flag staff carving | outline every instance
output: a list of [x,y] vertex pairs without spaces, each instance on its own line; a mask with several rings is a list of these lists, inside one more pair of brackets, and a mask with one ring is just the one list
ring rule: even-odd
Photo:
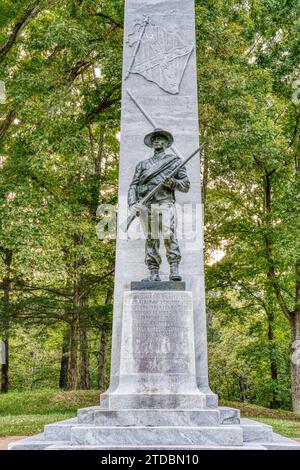
[[142,76],[147,80],[153,82],[166,92],[172,94],[178,94],[180,90],[180,85],[182,80],[190,57],[194,48],[193,46],[187,46],[176,32],[168,30],[162,26],[158,26],[151,20],[149,16],[144,16],[143,21],[137,21],[134,25],[133,30],[128,36],[127,42],[133,49],[133,53],[125,79],[127,79],[132,74],[138,74]]
[[[133,94],[131,90],[128,89],[126,90],[131,99],[135,104],[137,107],[145,117],[150,124],[151,124],[153,128],[157,128],[160,127],[157,123],[142,106],[137,100],[135,96]],[[170,148],[171,148],[176,155],[180,158],[183,159],[182,155],[181,154],[175,146],[173,143]]]
[[146,28],[148,24],[150,19],[149,17],[145,17],[145,18],[142,24],[142,30],[140,34],[140,36],[137,42],[136,42],[134,51],[130,65],[126,75],[125,80],[126,80],[131,72],[133,65],[135,61],[136,55],[137,57],[138,50],[140,46],[142,38],[144,34]]

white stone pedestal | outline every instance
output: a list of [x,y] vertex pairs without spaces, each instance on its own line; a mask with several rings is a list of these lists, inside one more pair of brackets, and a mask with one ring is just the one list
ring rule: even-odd
[[202,408],[206,406],[205,395],[198,390],[196,378],[193,307],[192,293],[180,291],[133,291],[124,293],[124,300],[119,381],[118,388],[103,395],[103,406],[109,409],[187,409]]

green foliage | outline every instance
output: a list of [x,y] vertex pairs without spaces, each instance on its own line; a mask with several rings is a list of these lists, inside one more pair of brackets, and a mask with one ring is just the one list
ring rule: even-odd
[[[248,400],[265,405],[290,407],[289,345],[291,340],[289,323],[296,308],[294,292],[296,281],[295,263],[300,252],[299,239],[300,220],[297,196],[299,192],[299,105],[292,103],[292,81],[297,75],[299,53],[295,47],[299,2],[274,1],[230,2],[217,1],[212,9],[207,2],[197,2],[200,123],[202,134],[209,143],[205,157],[203,176],[203,187],[205,206],[206,245],[208,304],[211,320],[210,364],[212,384],[223,398]],[[213,261],[217,249],[222,253],[221,261]]]
[[[57,386],[64,333],[71,326],[79,327],[74,339],[86,328],[90,341],[89,346],[91,385],[96,387],[100,329],[110,335],[115,245],[113,240],[97,240],[95,233],[97,204],[114,204],[117,200],[118,163],[124,2],[120,0],[71,0],[66,2],[41,0],[0,59],[0,80],[5,80],[8,101],[0,106],[0,333],[11,341],[11,387],[15,389]],[[196,1],[196,21],[200,132],[208,143],[203,164],[203,197],[205,205],[205,249],[208,301],[210,372],[212,386],[221,397],[286,408],[290,407],[290,388],[289,353],[291,338],[291,316],[295,309],[295,264],[300,252],[299,225],[299,103],[292,101],[292,83],[299,77],[299,2],[295,0]],[[32,3],[28,1],[2,0],[0,7],[0,51]],[[222,260],[214,259],[217,252],[222,254]],[[73,353],[79,346],[73,341]]]
[[[38,1],[33,13],[29,15],[0,62],[0,78],[6,80],[7,100],[0,110],[0,151],[1,155],[0,188],[0,276],[3,281],[3,297],[0,301],[0,329],[3,336],[10,339],[11,356],[10,371],[11,387],[18,389],[53,386],[58,384],[63,329],[80,319],[80,329],[87,328],[91,343],[92,386],[96,386],[97,359],[100,329],[110,330],[112,305],[106,300],[113,288],[114,241],[96,239],[96,211],[100,200],[103,204],[116,202],[119,141],[117,137],[119,126],[121,65],[122,59],[122,27],[116,23],[121,20],[123,2],[82,2]],[[33,2],[1,2],[2,37],[9,41],[17,23],[22,21]],[[7,253],[11,254],[12,261],[7,265]],[[35,361],[28,359],[30,351],[35,356]]]

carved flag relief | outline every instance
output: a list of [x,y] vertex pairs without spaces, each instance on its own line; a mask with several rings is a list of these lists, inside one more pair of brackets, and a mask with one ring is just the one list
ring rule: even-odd
[[134,26],[133,32],[128,35],[128,44],[133,50],[132,59],[127,74],[126,79],[131,74],[139,74],[149,81],[156,83],[163,90],[171,94],[178,94],[180,90],[180,85],[191,54],[194,47],[185,45],[177,33],[171,32],[160,26],[157,26],[146,16],[142,22],[137,22]]

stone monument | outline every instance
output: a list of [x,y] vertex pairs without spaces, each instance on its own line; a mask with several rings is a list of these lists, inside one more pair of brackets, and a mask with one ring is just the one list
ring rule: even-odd
[[[161,262],[158,246],[154,247],[154,262],[144,263],[145,239],[132,237],[119,227],[116,256],[114,307],[110,386],[102,395],[99,406],[78,410],[77,418],[46,426],[43,434],[12,444],[11,449],[263,449],[300,449],[297,443],[274,434],[271,427],[249,420],[241,420],[238,410],[218,406],[217,396],[209,389],[207,352],[202,221],[200,183],[200,159],[196,155],[189,163],[181,176],[186,190],[178,191],[179,187],[166,179],[165,190],[169,195],[175,191],[179,211],[190,231],[183,230],[183,237],[175,241],[175,254],[173,259],[166,245],[169,263],[165,258]],[[177,163],[199,148],[199,138],[197,97],[194,0],[125,0],[124,52],[122,96],[121,141],[119,183],[119,207],[128,196],[132,214],[139,212],[132,190],[135,186],[132,182],[138,162],[148,161],[152,154],[144,144],[151,141],[154,129],[167,130],[167,150]],[[139,223],[137,219],[132,225],[133,231]]]

